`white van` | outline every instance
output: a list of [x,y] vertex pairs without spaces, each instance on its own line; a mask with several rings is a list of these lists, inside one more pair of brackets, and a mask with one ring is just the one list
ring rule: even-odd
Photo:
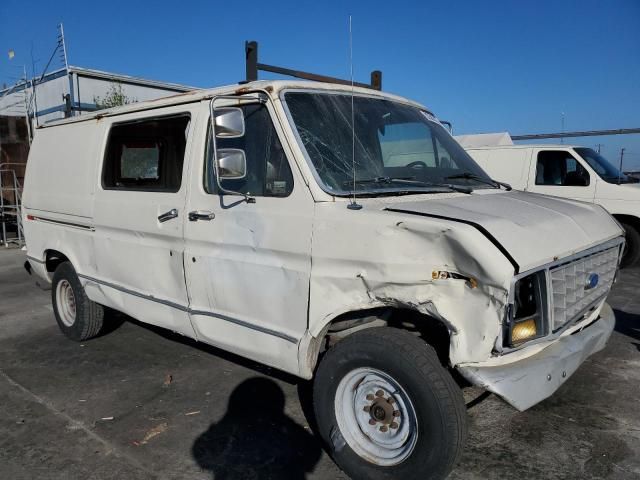
[[627,176],[593,149],[579,146],[542,144],[540,145],[520,145],[465,148],[474,160],[494,179],[508,183],[515,189],[597,203],[607,209],[621,224],[625,230],[627,243],[622,260],[622,266],[631,266],[640,260],[640,184],[637,179]]
[[27,166],[24,197],[24,220],[29,270],[51,284],[55,317],[64,334],[80,342],[101,334],[106,307],[314,381],[314,403],[320,434],[336,463],[354,478],[444,478],[462,450],[467,430],[464,398],[451,373],[456,369],[467,381],[496,393],[520,411],[552,395],[590,354],[603,348],[612,331],[615,317],[605,301],[615,278],[624,238],[618,223],[600,206],[505,190],[494,184],[425,107],[403,98],[368,89],[309,82],[276,81],[237,85],[120,107],[43,126],[37,131]]

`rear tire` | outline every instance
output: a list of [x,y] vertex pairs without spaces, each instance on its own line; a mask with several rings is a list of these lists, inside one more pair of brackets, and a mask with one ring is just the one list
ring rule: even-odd
[[330,454],[339,467],[354,479],[443,479],[449,474],[461,453],[467,434],[466,411],[462,393],[450,375],[441,365],[433,348],[417,337],[405,331],[383,327],[363,330],[350,335],[329,350],[319,365],[314,384],[314,406],[319,432]]
[[640,233],[634,226],[627,223],[621,222],[622,225],[625,231],[626,240],[626,244],[621,261],[621,268],[633,267],[640,259]]
[[99,335],[103,327],[104,321],[104,310],[102,306],[90,300],[87,296],[73,267],[70,262],[62,262],[55,270],[52,282],[52,304],[57,323],[64,334],[69,338],[75,341],[84,341]]

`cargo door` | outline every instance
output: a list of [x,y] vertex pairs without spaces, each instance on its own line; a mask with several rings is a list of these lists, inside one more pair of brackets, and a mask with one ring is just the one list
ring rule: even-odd
[[190,336],[194,336],[188,313],[188,299],[184,276],[183,256],[184,250],[184,223],[188,164],[185,153],[189,151],[192,139],[192,125],[195,119],[194,113],[182,110],[176,113],[175,109],[151,116],[140,113],[125,120],[114,120],[109,129],[100,180],[95,199],[95,278],[91,279],[104,296],[105,303],[142,321],[163,327]]

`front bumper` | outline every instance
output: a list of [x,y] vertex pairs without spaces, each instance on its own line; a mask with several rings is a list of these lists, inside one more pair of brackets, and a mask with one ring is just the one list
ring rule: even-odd
[[561,337],[555,342],[534,355],[512,363],[498,366],[464,365],[457,367],[461,374],[474,385],[481,386],[498,395],[518,410],[523,411],[550,396],[568,379],[589,356],[604,348],[613,330],[615,323],[614,312],[606,302],[600,312],[598,319],[583,329],[572,334]]

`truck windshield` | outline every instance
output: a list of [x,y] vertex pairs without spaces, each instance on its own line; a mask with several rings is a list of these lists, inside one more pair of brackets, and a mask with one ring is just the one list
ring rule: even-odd
[[609,183],[637,183],[638,180],[623,173],[616,167],[612,165],[609,161],[591,148],[579,147],[573,148],[589,165],[602,179]]
[[440,191],[444,189],[477,188],[496,188],[493,182],[431,114],[418,108],[384,99],[360,96],[353,97],[354,129],[352,138],[351,119],[352,97],[348,94],[287,92],[285,96],[286,105],[316,176],[325,190],[336,195],[347,195],[354,190],[354,169],[355,173],[355,192],[359,194],[383,194],[400,190],[408,192]]

